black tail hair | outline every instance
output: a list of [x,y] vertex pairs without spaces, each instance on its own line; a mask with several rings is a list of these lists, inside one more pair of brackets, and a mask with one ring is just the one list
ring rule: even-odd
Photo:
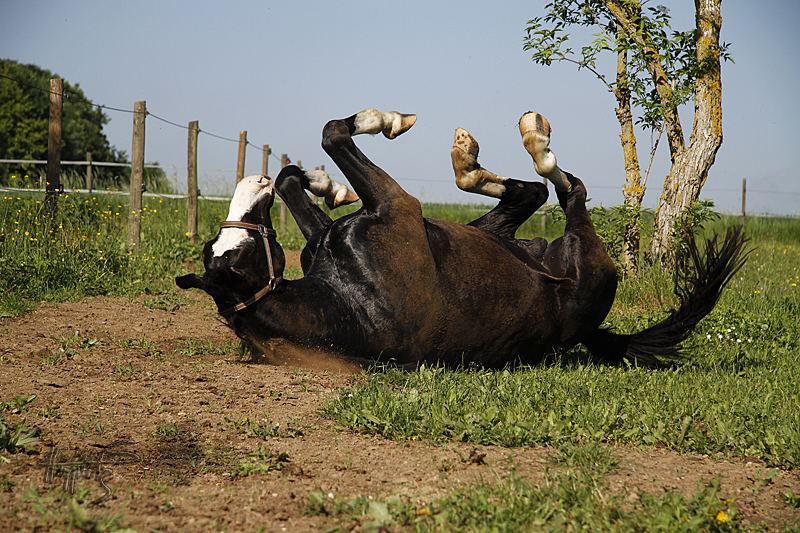
[[607,329],[599,329],[582,342],[592,354],[612,363],[621,363],[624,359],[635,365],[653,368],[670,368],[681,356],[680,343],[686,339],[693,329],[715,306],[725,286],[733,275],[737,273],[746,261],[749,252],[742,252],[747,241],[740,226],[729,229],[723,242],[718,245],[716,235],[706,241],[704,257],[693,240],[689,247],[689,255],[694,268],[681,275],[675,288],[681,304],[664,320],[640,332],[630,335],[616,334]]

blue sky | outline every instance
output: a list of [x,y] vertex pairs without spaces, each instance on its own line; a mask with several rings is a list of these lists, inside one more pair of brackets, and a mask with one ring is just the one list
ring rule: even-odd
[[[421,201],[472,203],[491,202],[455,188],[449,153],[455,127],[467,128],[481,144],[481,165],[499,174],[529,180],[538,179],[516,129],[519,117],[529,109],[543,113],[553,125],[552,147],[562,167],[584,179],[594,204],[621,204],[624,172],[613,98],[597,80],[567,64],[544,67],[534,64],[522,47],[527,20],[544,13],[544,2],[407,1],[403,2],[233,1],[222,2],[145,0],[135,2],[4,0],[0,6],[0,57],[42,66],[81,88],[94,103],[126,109],[145,99],[149,112],[181,125],[197,119],[201,130],[235,140],[246,129],[250,143],[271,145],[270,175],[277,171],[281,152],[310,169],[322,164],[335,178],[339,172],[320,147],[321,129],[328,119],[346,117],[366,107],[415,113],[420,117],[412,130],[392,142],[380,136],[357,138],[360,148]],[[800,128],[798,34],[795,27],[800,18],[800,3],[795,0],[752,1],[724,1],[722,39],[728,42],[735,62],[723,64],[723,143],[701,195],[729,213],[740,211],[742,179],[747,178],[747,209],[753,213],[800,214],[800,169],[795,144]],[[146,124],[146,161],[186,167],[187,131],[149,117]],[[198,167],[235,169],[237,144],[200,134]],[[132,125],[131,114],[107,111],[111,121],[105,130],[112,145],[130,152]],[[645,204],[655,208],[669,164],[667,145],[663,141],[649,176]],[[663,1],[671,9],[674,29],[689,30],[695,22],[693,1]],[[211,192],[232,190],[233,173],[201,172],[201,190]],[[246,167],[253,172],[261,171],[261,152],[248,146]],[[639,158],[645,164],[649,151],[649,132],[638,136]],[[691,108],[680,113],[687,136],[693,121]],[[178,180],[185,181],[185,171],[177,170]]]

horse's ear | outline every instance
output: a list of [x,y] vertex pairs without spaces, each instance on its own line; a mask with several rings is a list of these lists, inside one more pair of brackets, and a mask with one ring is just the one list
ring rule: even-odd
[[204,279],[195,274],[186,274],[188,275],[180,276],[175,278],[176,283],[181,289],[198,288],[204,290],[206,289],[207,285]]

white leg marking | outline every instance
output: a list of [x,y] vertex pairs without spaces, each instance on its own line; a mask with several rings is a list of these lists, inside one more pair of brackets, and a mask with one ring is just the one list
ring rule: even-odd
[[[226,221],[241,221],[245,214],[263,197],[274,193],[272,180],[264,176],[248,176],[237,185],[229,209]],[[221,256],[227,251],[242,245],[246,240],[251,238],[246,230],[235,228],[222,228],[218,238],[212,246],[213,256]]]
[[506,189],[504,183],[508,178],[497,175],[481,167],[477,161],[479,150],[478,142],[465,130],[457,127],[455,134],[453,146],[451,150],[451,157],[457,186],[462,190],[496,198],[501,198]]
[[550,126],[548,121],[538,113],[528,112],[523,115],[519,122],[519,127],[525,148],[533,158],[535,171],[540,175],[551,181],[558,190],[569,192],[572,188],[571,184],[563,173],[558,167],[555,154],[549,149],[550,137]]

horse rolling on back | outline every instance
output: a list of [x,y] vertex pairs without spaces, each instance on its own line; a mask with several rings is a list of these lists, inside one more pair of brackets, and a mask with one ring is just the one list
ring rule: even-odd
[[[488,367],[535,363],[556,349],[568,350],[581,342],[595,355],[614,364],[624,361],[652,368],[666,367],[679,354],[679,345],[716,303],[727,281],[743,264],[744,235],[733,229],[721,243],[711,238],[702,254],[692,246],[693,274],[684,283],[679,307],[657,324],[634,335],[620,335],[600,327],[613,304],[617,285],[617,272],[593,226],[585,205],[587,192],[582,180],[560,169],[549,146],[550,125],[540,114],[528,112],[519,120],[523,144],[532,157],[535,171],[552,182],[567,219],[564,235],[552,241],[515,239],[516,229],[548,200],[547,185],[537,182],[526,182],[494,174],[478,165],[478,144],[468,132],[457,128],[451,155],[457,185],[464,190],[500,199],[495,209],[467,225],[422,217],[421,204],[355,146],[353,135],[382,133],[391,140],[409,130],[417,117],[368,109],[344,119],[330,121],[323,130],[322,146],[352,186],[351,190],[322,171],[306,171],[291,165],[282,169],[274,182],[263,175],[245,178],[236,188],[227,219],[216,237],[204,245],[204,275],[188,274],[175,279],[180,288],[199,288],[211,295],[230,327],[251,346],[280,338],[302,347],[323,349],[355,362],[388,362],[411,369],[422,363],[452,366],[475,364]],[[300,254],[304,277],[283,281],[284,255],[271,224],[270,212],[276,191],[289,208],[308,243]],[[305,191],[324,198],[331,209],[360,199],[363,205],[357,212],[332,220]]]

